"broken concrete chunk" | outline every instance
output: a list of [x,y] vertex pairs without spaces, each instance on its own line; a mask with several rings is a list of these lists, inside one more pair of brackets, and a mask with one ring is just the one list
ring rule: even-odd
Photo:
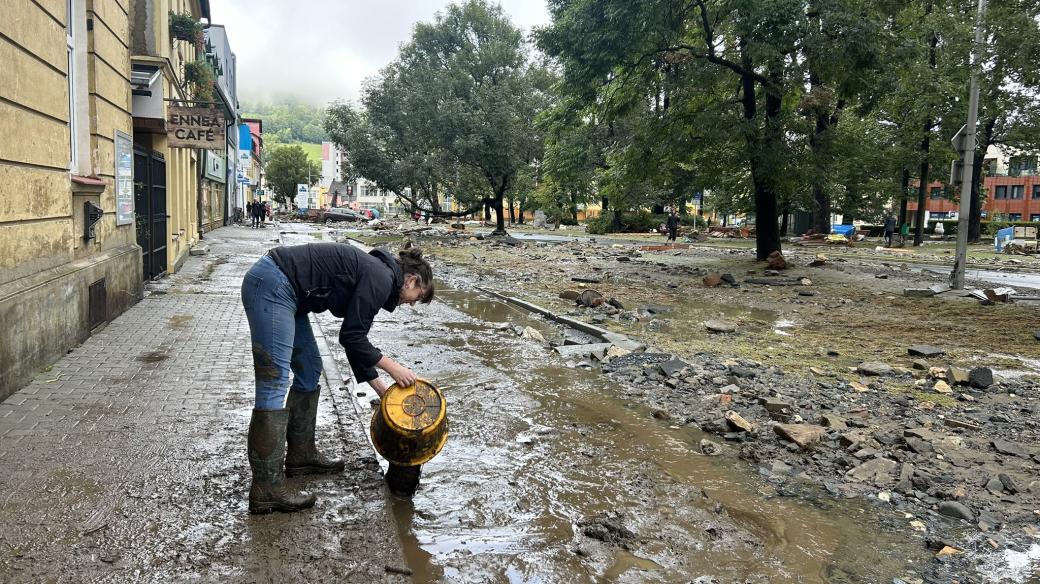
[[826,430],[824,427],[811,424],[775,424],[773,427],[774,432],[783,439],[797,444],[800,448],[805,449],[810,448],[821,440]]
[[705,287],[712,288],[719,286],[722,282],[721,276],[717,273],[711,273],[702,278],[702,283]]
[[581,293],[581,290],[564,290],[559,294],[559,298],[566,300],[577,300]]
[[679,373],[684,369],[690,367],[688,363],[680,359],[671,359],[662,363],[658,364],[658,368],[663,375],[670,377]]
[[775,270],[783,270],[787,268],[787,264],[786,260],[781,252],[779,250],[771,252],[767,258],[767,264],[770,269]]
[[953,393],[953,391],[950,385],[944,381],[940,380],[935,383],[933,388],[935,392],[940,394],[949,395]]
[[908,297],[917,298],[921,298],[934,296],[935,292],[929,288],[905,288],[904,291],[904,296]]
[[725,420],[733,429],[749,433],[754,431],[754,426],[735,411],[730,410],[725,413]]
[[939,357],[945,354],[945,350],[929,345],[916,345],[908,348],[908,352],[909,356],[917,356],[929,358]]

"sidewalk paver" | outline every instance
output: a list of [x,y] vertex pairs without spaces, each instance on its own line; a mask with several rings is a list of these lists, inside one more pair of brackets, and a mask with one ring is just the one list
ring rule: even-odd
[[209,255],[190,258],[181,271],[161,283],[154,292],[38,376],[26,387],[0,404],[0,582],[132,582],[199,581],[287,582],[291,581],[402,582],[408,579],[385,569],[404,565],[378,468],[352,410],[336,407],[325,391],[320,408],[319,432],[324,449],[338,451],[348,462],[343,476],[299,479],[320,496],[316,508],[307,512],[254,517],[246,513],[249,474],[244,440],[252,404],[252,376],[247,323],[240,305],[239,286],[246,269],[273,244],[274,229],[256,230],[231,226],[208,234]]

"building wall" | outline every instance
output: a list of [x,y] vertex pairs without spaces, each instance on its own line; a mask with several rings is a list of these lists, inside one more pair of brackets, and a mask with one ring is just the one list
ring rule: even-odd
[[[74,0],[71,19],[62,0],[6,0],[0,3],[0,145],[0,262],[0,368],[0,399],[8,396],[41,369],[91,334],[89,286],[104,281],[105,294],[94,308],[106,320],[113,318],[141,298],[141,261],[133,224],[117,227],[115,211],[115,131],[130,132],[128,0]],[[93,240],[84,239],[84,205],[88,201],[105,210]],[[67,40],[68,30],[73,38],[71,70]],[[71,144],[75,141],[78,160],[73,165]],[[70,106],[70,72],[75,100]]]
[[[199,241],[199,221],[200,173],[202,161],[198,151],[193,149],[169,148],[165,134],[136,132],[134,136],[135,142],[162,154],[166,159],[167,199],[167,212],[169,216],[167,224],[167,268],[170,273],[177,272],[187,258],[191,247]],[[203,16],[199,0],[121,0],[129,3],[131,18],[134,25],[132,32],[132,57],[143,58],[163,64],[163,97],[183,100],[190,98],[183,86],[184,64],[196,60],[196,48],[194,43],[173,38],[169,29],[169,12],[190,13],[198,19]],[[164,119],[168,103],[163,102]]]

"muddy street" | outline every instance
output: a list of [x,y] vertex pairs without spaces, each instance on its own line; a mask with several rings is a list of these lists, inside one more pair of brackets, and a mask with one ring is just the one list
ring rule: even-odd
[[[606,376],[569,366],[546,348],[516,336],[512,328],[531,326],[548,336],[556,333],[553,326],[509,305],[469,292],[447,289],[438,293],[440,300],[427,307],[400,310],[378,320],[372,335],[385,351],[405,361],[444,390],[449,400],[450,440],[442,453],[425,466],[420,490],[413,499],[393,498],[391,504],[415,582],[686,582],[690,581],[815,582],[862,582],[914,576],[924,555],[900,536],[879,533],[868,510],[853,502],[793,500],[727,457],[713,458],[696,452],[704,433],[653,417],[647,408],[620,396]],[[326,337],[335,338],[336,320],[320,318]]]

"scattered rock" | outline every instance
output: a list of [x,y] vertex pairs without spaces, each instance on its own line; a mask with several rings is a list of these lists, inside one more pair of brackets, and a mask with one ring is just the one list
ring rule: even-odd
[[703,323],[709,332],[716,333],[733,333],[737,330],[736,324],[729,321],[719,320],[710,320]]
[[823,426],[819,426],[810,424],[775,424],[773,427],[774,432],[782,438],[796,444],[803,449],[807,449],[821,440],[826,430]]
[[908,348],[908,352],[909,356],[916,356],[929,358],[933,358],[945,355],[945,350],[929,345],[916,345]]
[[961,368],[953,367],[949,367],[946,371],[946,380],[952,385],[968,385],[970,372]]
[[908,297],[917,298],[921,298],[934,296],[936,293],[929,288],[908,288],[904,290],[904,296]]
[[764,270],[763,274],[768,277],[775,277],[780,275],[780,272],[776,270],[772,269],[766,269],[768,270]]
[[680,359],[672,359],[658,364],[658,368],[663,375],[670,377],[679,373],[684,369],[690,367],[688,363]]
[[620,310],[625,310],[625,306],[616,298],[612,297],[607,301],[609,305]]
[[581,293],[581,290],[564,290],[559,294],[559,298],[566,300],[574,301],[578,299]]
[[977,368],[973,368],[969,373],[968,384],[972,387],[982,389],[988,388],[994,382],[992,370],[987,367],[981,367]]
[[863,362],[857,368],[858,372],[864,375],[871,376],[887,376],[893,373],[892,367],[884,363],[876,362]]
[[605,298],[599,291],[588,289],[581,292],[576,300],[576,303],[581,306],[590,307],[597,307],[606,302]]
[[816,296],[817,292],[813,290],[809,290],[801,289],[796,291],[799,296],[808,297]]
[[859,465],[850,470],[846,473],[846,477],[851,480],[859,482],[871,482],[875,484],[886,484],[893,478],[896,470],[899,465],[896,461],[885,458],[874,458]]
[[719,286],[721,284],[722,280],[720,275],[716,273],[711,273],[702,278],[702,283],[705,287],[712,288]]
[[523,339],[536,341],[537,342],[542,343],[546,342],[545,338],[540,332],[533,328],[528,326],[522,330],[521,336]]
[[733,275],[728,273],[724,273],[720,276],[722,281],[732,286],[737,286],[738,283]]
[[832,414],[825,414],[820,416],[820,421],[821,425],[835,431],[843,431],[847,429],[847,426],[844,420],[839,416]]
[[575,282],[597,284],[601,282],[600,278],[589,276],[575,276],[570,279]]
[[700,452],[705,455],[710,456],[717,456],[722,454],[722,446],[708,439],[702,439],[699,444]]
[[970,521],[974,521],[974,515],[970,509],[964,504],[954,501],[942,501],[938,507],[938,512],[945,516]]
[[912,364],[912,368],[916,370],[925,370],[929,369],[929,365],[928,365],[927,361],[922,360],[918,359],[919,360],[914,360]]
[[799,278],[799,283],[803,286],[812,286],[812,281],[808,278],[801,278],[800,280]]
[[1019,457],[1028,457],[1028,454],[1022,446],[1016,443],[1000,439],[994,439],[991,443],[994,449],[1000,454]]
[[771,252],[767,258],[767,264],[770,269],[775,270],[782,270],[787,269],[787,264],[786,260],[781,252],[779,250]]
[[735,411],[730,410],[725,413],[725,420],[733,429],[750,433],[754,431],[754,426]]
[[949,384],[944,381],[940,380],[935,383],[933,388],[935,392],[946,395],[949,395],[953,393],[953,391]]

